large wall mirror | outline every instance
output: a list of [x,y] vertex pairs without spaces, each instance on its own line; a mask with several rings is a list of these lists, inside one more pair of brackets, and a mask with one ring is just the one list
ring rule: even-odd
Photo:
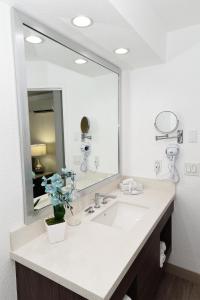
[[[30,183],[30,175],[32,186],[26,187],[26,196],[28,203],[28,214],[32,214],[32,209],[36,212],[49,205],[48,195],[44,192],[41,182],[43,176],[51,176],[54,172],[60,172],[62,167],[66,167],[76,172],[76,190],[85,192],[90,187],[107,179],[115,177],[119,172],[119,72],[111,67],[105,67],[101,58],[101,63],[79,53],[76,48],[74,51],[51,36],[42,33],[31,26],[23,23],[22,27],[25,62],[26,90],[27,95],[25,99],[28,113],[27,119],[28,123],[26,135],[29,140],[28,155],[30,162],[25,164],[25,174],[29,179],[25,178],[26,185]],[[29,202],[32,196],[32,208]],[[35,41],[33,37],[38,37]],[[32,192],[30,197],[31,187]]]

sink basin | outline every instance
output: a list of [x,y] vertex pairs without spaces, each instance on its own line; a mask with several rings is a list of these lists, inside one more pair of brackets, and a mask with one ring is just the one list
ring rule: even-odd
[[137,222],[143,218],[148,211],[148,208],[146,207],[139,206],[121,202],[117,202],[103,212],[92,220],[94,222],[113,227],[121,229],[128,230],[132,229]]

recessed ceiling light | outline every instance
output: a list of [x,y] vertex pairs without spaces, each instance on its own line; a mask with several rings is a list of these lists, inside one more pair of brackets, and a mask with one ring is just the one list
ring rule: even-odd
[[91,18],[90,20],[90,18],[86,16],[81,15],[76,17],[75,16],[72,20],[72,24],[75,26],[80,27],[87,27],[91,26],[93,22]]
[[31,35],[27,37],[26,36],[25,40],[30,43],[37,44],[43,43],[41,42],[44,40],[41,40],[43,39],[38,36]]
[[115,49],[114,52],[117,54],[122,54],[120,55],[127,54],[129,51],[129,49],[125,48],[117,48],[119,49]]
[[76,59],[75,62],[77,64],[81,64],[79,65],[87,63],[87,60],[80,58],[81,59]]

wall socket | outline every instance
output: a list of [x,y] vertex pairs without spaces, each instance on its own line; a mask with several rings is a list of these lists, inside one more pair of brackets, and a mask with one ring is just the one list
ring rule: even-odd
[[157,176],[161,171],[162,167],[162,161],[160,160],[156,160],[154,164],[154,171]]
[[184,171],[185,175],[190,176],[200,176],[200,163],[187,163],[189,162],[185,163],[184,167]]

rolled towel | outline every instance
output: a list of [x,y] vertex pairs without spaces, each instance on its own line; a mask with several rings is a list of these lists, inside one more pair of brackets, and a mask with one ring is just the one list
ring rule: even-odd
[[120,187],[121,191],[125,192],[129,192],[130,194],[134,189],[135,191],[135,185],[132,183],[128,183],[130,184],[120,184]]
[[166,250],[166,243],[162,241],[160,241],[160,252],[164,253]]
[[131,184],[124,184],[120,183],[120,187],[121,191],[129,191],[132,186]]
[[122,182],[122,184],[127,184],[135,182],[134,181],[134,179],[132,178],[126,178],[128,179],[124,179]]
[[166,259],[166,255],[165,254],[161,254],[160,257],[160,268],[163,268],[164,263]]
[[127,179],[126,179],[121,182],[119,186],[120,186],[120,190],[125,193],[128,194],[133,194],[133,195],[141,193],[143,190],[143,185],[139,183],[137,183],[131,178]]
[[123,300],[134,300],[132,299],[127,295],[126,294],[123,298]]

